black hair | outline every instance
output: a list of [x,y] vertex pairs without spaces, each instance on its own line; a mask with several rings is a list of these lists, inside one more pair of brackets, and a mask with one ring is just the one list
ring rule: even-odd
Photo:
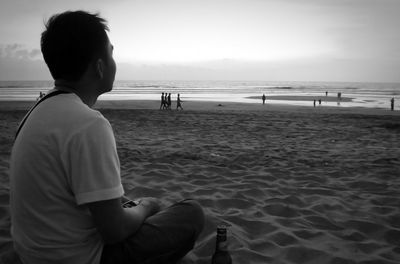
[[100,17],[99,14],[93,14],[83,11],[69,11],[54,15],[49,19],[45,25],[46,29],[41,36],[41,49],[43,56],[52,76],[55,80],[62,79],[69,81],[76,81],[80,79],[93,59],[106,57],[108,39],[106,31],[109,31],[106,20]]

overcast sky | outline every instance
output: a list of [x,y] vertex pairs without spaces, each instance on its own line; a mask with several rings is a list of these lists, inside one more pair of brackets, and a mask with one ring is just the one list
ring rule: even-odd
[[39,43],[45,20],[55,13],[64,11],[81,9],[99,13],[108,20],[110,30],[109,37],[115,48],[114,55],[118,65],[117,79],[192,79],[312,81],[345,81],[400,82],[400,0],[129,0],[97,1],[67,0],[0,0],[0,80],[10,80],[51,79],[40,52]]

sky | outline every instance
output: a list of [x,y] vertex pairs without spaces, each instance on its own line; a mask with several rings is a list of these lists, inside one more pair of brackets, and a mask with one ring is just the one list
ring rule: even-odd
[[109,36],[114,48],[114,57],[118,66],[116,79],[125,80],[243,80],[290,81],[400,82],[400,0],[112,0],[85,0],[0,0],[0,80],[51,80],[50,75],[40,52],[40,35],[44,28],[44,23],[51,15],[68,10],[84,10],[99,14],[107,20],[110,29]]

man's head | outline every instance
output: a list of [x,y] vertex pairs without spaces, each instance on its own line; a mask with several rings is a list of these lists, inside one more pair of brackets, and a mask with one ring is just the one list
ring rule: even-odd
[[[101,68],[100,70],[107,68],[104,77],[108,80],[102,80],[111,84],[111,89],[115,74],[115,63],[112,57],[112,46],[109,41],[107,34],[108,28],[105,20],[96,14],[92,14],[82,11],[68,11],[53,16],[46,22],[46,28],[41,37],[41,49],[46,63],[54,79],[72,82],[79,81],[90,66]],[[105,65],[97,65],[100,62]]]

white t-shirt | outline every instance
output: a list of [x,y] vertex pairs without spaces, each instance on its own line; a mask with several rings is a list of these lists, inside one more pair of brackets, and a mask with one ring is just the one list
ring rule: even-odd
[[86,203],[117,198],[123,196],[123,189],[120,177],[120,167],[114,135],[110,123],[97,111],[93,110],[83,103],[77,95],[71,93],[58,95],[47,99],[36,107],[27,120],[17,138],[12,151],[10,166],[11,204],[12,234],[15,248],[24,263],[34,264],[39,263],[58,263],[62,264],[91,263],[99,263],[104,244],[96,228]]

